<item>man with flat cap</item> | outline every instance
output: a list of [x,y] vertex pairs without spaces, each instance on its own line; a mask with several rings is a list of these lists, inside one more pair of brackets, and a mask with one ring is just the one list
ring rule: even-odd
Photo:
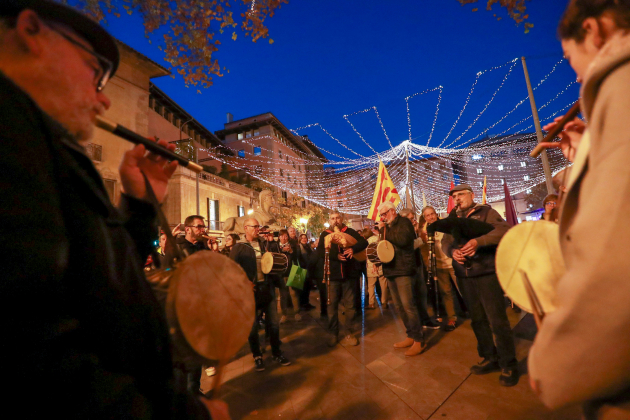
[[484,374],[501,370],[499,381],[502,386],[512,386],[518,383],[518,370],[512,331],[507,317],[503,291],[497,279],[495,268],[495,257],[497,245],[510,227],[497,211],[488,205],[475,203],[472,188],[466,184],[461,184],[454,187],[449,193],[453,198],[456,206],[448,217],[455,217],[475,219],[492,225],[494,229],[486,234],[470,240],[462,245],[455,244],[451,235],[445,235],[442,244],[443,250],[448,256],[453,258],[453,267],[460,285],[464,287],[467,304],[472,321],[471,325],[477,339],[478,355],[484,359],[470,369],[473,374]]
[[0,265],[3,270],[0,288],[4,301],[0,310],[3,326],[0,355],[4,362],[3,377],[9,385],[2,394],[15,416],[30,418],[103,419],[184,419],[229,419],[225,403],[203,400],[174,388],[169,337],[163,312],[144,277],[142,267],[156,233],[154,208],[148,201],[143,172],[160,202],[164,199],[168,181],[177,165],[145,151],[144,145],[126,151],[119,171],[124,191],[119,208],[113,207],[100,177],[83,147],[92,135],[94,118],[108,109],[111,103],[102,90],[117,68],[120,56],[113,38],[97,24],[66,6],[44,0],[1,0],[0,5],[0,140],[0,188],[2,192],[0,236],[18,241],[0,241]]

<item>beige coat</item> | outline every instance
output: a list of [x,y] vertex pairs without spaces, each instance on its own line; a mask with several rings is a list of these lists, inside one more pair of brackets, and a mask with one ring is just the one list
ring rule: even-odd
[[[629,401],[630,379],[630,239],[630,225],[626,206],[630,199],[630,36],[617,36],[607,43],[591,66],[582,89],[582,110],[588,122],[589,136],[584,136],[576,156],[560,220],[560,241],[567,269],[558,286],[559,309],[546,317],[529,355],[529,373],[537,385],[542,401],[551,409],[571,404],[586,403],[587,418],[630,419]],[[603,401],[607,404],[599,409]]]

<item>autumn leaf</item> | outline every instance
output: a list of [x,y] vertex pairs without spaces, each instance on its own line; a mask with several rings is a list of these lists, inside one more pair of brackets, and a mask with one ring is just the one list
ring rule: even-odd
[[233,32],[232,36],[232,40],[234,40],[234,42],[237,38],[237,36],[236,32]]
[[274,40],[270,38],[269,40],[269,44],[273,44],[274,42]]

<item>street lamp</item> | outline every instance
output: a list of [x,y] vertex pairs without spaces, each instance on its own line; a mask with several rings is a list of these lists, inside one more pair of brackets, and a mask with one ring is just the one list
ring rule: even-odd
[[325,225],[324,226],[327,228],[331,227],[329,226],[331,225],[327,222],[323,224]]
[[300,223],[304,225],[304,233],[306,233],[306,228],[308,221],[308,219],[304,218],[300,218]]

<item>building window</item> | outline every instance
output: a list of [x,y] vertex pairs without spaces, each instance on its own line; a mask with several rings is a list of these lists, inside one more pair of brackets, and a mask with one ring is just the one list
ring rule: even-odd
[[337,205],[338,203],[338,208],[339,208],[343,207],[343,203],[342,201],[338,201]]
[[114,203],[115,201],[115,188],[116,180],[107,179],[103,179],[104,185],[105,187],[111,202]]
[[237,206],[237,213],[238,217],[246,216],[245,215],[245,211],[243,206]]
[[428,182],[433,182],[433,177],[429,176],[428,178]]
[[446,181],[448,178],[446,174],[442,174],[442,180]]
[[524,178],[525,181],[528,181],[530,179],[529,175],[525,175]]
[[258,136],[260,134],[258,130],[255,130],[253,134],[254,136]]
[[220,224],[219,219],[220,221],[219,208],[219,200],[213,200],[209,198],[207,199],[208,213],[208,218],[207,216],[208,224],[208,230],[220,230]]
[[280,168],[280,176],[284,176],[283,170],[284,169]]
[[246,138],[251,138],[252,136],[252,131],[247,131],[246,134]]
[[483,169],[479,168],[476,169],[477,174],[481,174],[483,173]]
[[480,154],[474,154],[476,155],[472,155],[471,159],[474,161],[477,161],[482,159],[484,157]]
[[480,187],[483,187],[483,182],[480,181],[479,184]]
[[504,169],[504,165],[498,165],[498,169],[499,171],[503,171]]
[[279,157],[281,160],[282,158],[282,151],[280,150],[278,151]]
[[238,133],[238,140],[242,140],[244,138],[243,133]]
[[245,158],[245,151],[246,150],[242,149],[238,151],[238,157],[243,158]]
[[521,167],[526,167],[527,165],[528,164],[524,161],[521,161],[520,164]]
[[504,185],[505,182],[504,179],[501,179],[500,181],[501,185]]
[[261,155],[261,148],[259,147],[254,147],[254,155],[259,156]]
[[258,175],[262,174],[262,167],[263,166],[259,165],[255,167],[254,172],[254,173]]
[[286,203],[288,199],[287,197],[287,193],[286,191],[282,191],[281,195],[282,197],[285,201],[285,203]]

